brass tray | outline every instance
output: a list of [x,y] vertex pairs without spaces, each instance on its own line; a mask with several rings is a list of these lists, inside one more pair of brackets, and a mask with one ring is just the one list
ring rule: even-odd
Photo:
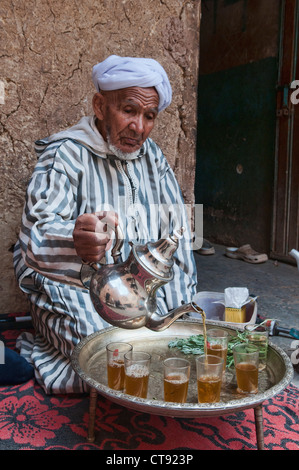
[[[266,369],[259,373],[259,392],[254,395],[241,395],[236,392],[236,382],[234,370],[227,370],[222,390],[220,403],[210,404],[198,404],[197,399],[197,391],[195,361],[195,355],[185,355],[175,348],[169,348],[168,343],[177,338],[184,338],[197,334],[202,334],[203,330],[202,320],[191,319],[193,320],[177,320],[166,330],[159,332],[154,332],[146,328],[127,330],[114,327],[110,327],[88,336],[76,346],[71,359],[73,367],[83,381],[100,394],[113,401],[125,407],[139,411],[153,414],[188,418],[204,416],[220,415],[257,406],[263,402],[279,393],[288,386],[293,377],[293,367],[291,361],[283,350],[270,343],[268,350],[268,361]],[[106,345],[113,341],[123,341],[131,343],[134,349],[148,352],[152,355],[148,394],[146,399],[130,396],[124,393],[110,389],[107,385],[106,362]],[[163,393],[162,361],[169,356],[182,356],[191,360],[191,375],[188,392],[187,403],[183,404],[164,402]],[[232,335],[236,335],[239,328],[222,326]],[[220,325],[211,321],[206,321],[207,329]]]

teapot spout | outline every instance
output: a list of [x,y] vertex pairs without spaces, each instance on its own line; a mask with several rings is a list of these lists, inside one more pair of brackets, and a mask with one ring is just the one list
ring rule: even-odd
[[149,329],[155,331],[162,331],[166,329],[175,321],[181,316],[190,312],[195,312],[200,314],[204,314],[203,310],[199,306],[193,302],[190,302],[170,311],[167,315],[160,316],[156,313],[152,314],[145,326]]

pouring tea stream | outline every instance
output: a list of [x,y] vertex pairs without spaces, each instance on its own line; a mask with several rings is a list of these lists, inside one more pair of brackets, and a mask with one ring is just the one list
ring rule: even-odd
[[115,242],[111,252],[114,264],[101,265],[100,269],[96,263],[89,263],[95,270],[90,280],[89,288],[91,300],[98,314],[111,325],[126,329],[134,329],[146,327],[154,331],[161,331],[167,328],[177,319],[186,313],[191,312],[199,313],[205,321],[205,315],[202,309],[193,302],[188,303],[170,311],[164,316],[158,315],[157,311],[156,291],[162,286],[172,280],[174,275],[172,267],[174,263],[173,256],[178,247],[179,241],[185,231],[183,227],[166,238],[153,242],[149,242],[143,245],[130,243],[131,251],[126,261],[121,260],[121,250],[123,243],[123,235],[121,227],[112,227],[115,232]]

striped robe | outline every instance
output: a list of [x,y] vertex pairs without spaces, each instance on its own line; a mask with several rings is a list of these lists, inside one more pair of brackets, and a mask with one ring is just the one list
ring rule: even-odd
[[[162,238],[181,226],[187,227],[185,208],[179,187],[173,172],[160,149],[150,138],[142,146],[138,158],[126,161],[119,160],[108,152],[106,145],[95,125],[93,117],[85,117],[76,126],[44,140],[35,142],[38,160],[27,190],[19,238],[14,250],[14,263],[17,280],[22,291],[26,293],[30,302],[35,335],[29,343],[25,338],[20,338],[21,353],[33,362],[37,381],[47,393],[74,393],[86,391],[85,385],[72,369],[70,357],[74,348],[84,337],[109,326],[95,311],[90,299],[89,292],[82,284],[80,274],[83,262],[76,254],[73,241],[73,229],[78,215],[109,209],[117,212],[125,239],[122,251],[124,261],[130,252],[129,240],[138,243],[144,243]],[[191,234],[187,231],[175,255],[174,280],[158,290],[158,312],[162,315],[171,309],[190,301],[196,290],[196,269],[189,241]],[[113,263],[110,252],[106,252],[107,263]]]

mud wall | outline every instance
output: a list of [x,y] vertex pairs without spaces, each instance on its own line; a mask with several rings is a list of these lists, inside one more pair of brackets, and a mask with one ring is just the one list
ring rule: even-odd
[[12,264],[12,248],[17,238],[26,187],[36,160],[33,148],[33,141],[74,124],[84,115],[91,113],[91,100],[94,90],[91,78],[91,67],[111,54],[152,57],[161,62],[168,74],[173,88],[173,101],[170,107],[160,115],[152,136],[160,145],[178,177],[186,202],[193,202],[193,185],[195,168],[196,120],[196,99],[199,45],[200,0],[149,0],[145,3],[140,0],[86,0],[82,1],[72,0],[22,0],[14,1],[2,0],[0,8],[1,47],[0,62],[0,139],[1,145],[0,178],[0,254],[1,258],[0,313],[27,310],[27,301],[16,285]]

